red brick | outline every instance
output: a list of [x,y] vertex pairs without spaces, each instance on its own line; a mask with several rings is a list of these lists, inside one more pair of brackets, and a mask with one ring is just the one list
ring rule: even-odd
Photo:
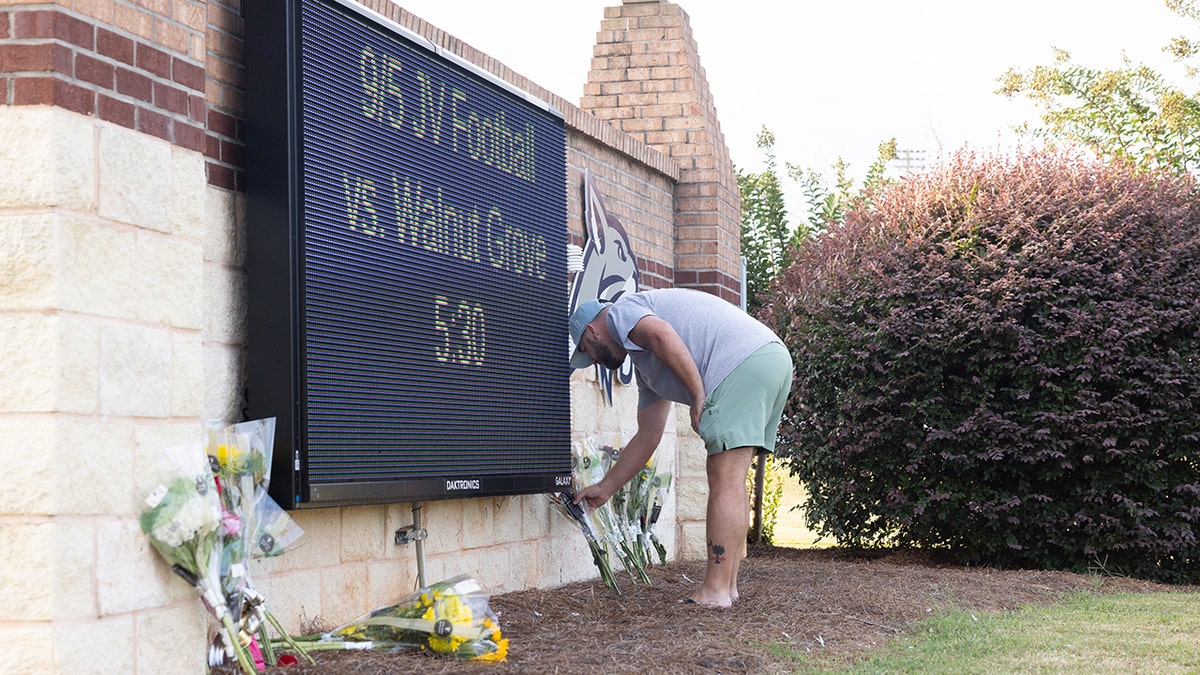
[[52,43],[10,43],[0,45],[0,72],[52,72],[61,74],[69,77],[73,76],[72,52],[68,47]]
[[182,123],[177,120],[174,123],[174,140],[175,144],[190,150],[199,151],[203,151],[205,144],[205,135],[204,131],[201,127]]
[[122,95],[129,96],[148,103],[153,102],[153,81],[148,77],[138,72],[118,67],[115,74],[116,84],[116,91]]
[[91,115],[95,112],[95,103],[96,95],[94,91],[63,80],[54,80],[54,104],[59,107],[82,114]]
[[31,10],[15,12],[14,17],[14,36],[20,39],[43,38],[55,38],[88,49],[94,48],[94,25],[55,10]]
[[202,96],[189,96],[189,108],[188,115],[190,119],[202,125],[205,123],[207,116],[207,100]]
[[132,66],[135,62],[134,57],[135,44],[133,40],[103,28],[98,28],[96,50],[100,55]]
[[204,152],[206,156],[214,160],[220,160],[220,148],[221,142],[220,138],[210,134],[206,135]]
[[89,50],[94,50],[95,44],[95,26],[88,22],[66,14],[58,13],[55,19],[55,36],[59,39]]
[[155,136],[164,140],[171,141],[171,130],[172,122],[169,117],[158,112],[145,107],[139,107],[137,111],[137,120],[136,129],[150,135]]
[[237,131],[237,120],[233,117],[215,110],[208,111],[208,129],[213,132],[224,136],[232,138],[236,137]]
[[50,77],[21,77],[13,79],[13,105],[52,105],[54,101],[54,79]]
[[167,53],[143,43],[137,43],[135,49],[135,66],[150,73],[163,78],[170,78],[171,56]]
[[97,113],[100,119],[131,129],[135,127],[136,117],[136,108],[133,104],[102,94],[98,94]]
[[214,186],[232,190],[236,189],[237,181],[235,173],[231,168],[219,165],[213,162],[207,162],[207,179],[209,184]]
[[185,114],[189,111],[187,91],[185,91],[160,82],[154,82],[153,86],[154,90],[154,104],[159,108],[177,114]]
[[75,64],[75,78],[110,90],[114,88],[115,68],[111,63],[94,58],[85,54],[77,54]]
[[50,10],[37,10],[33,11],[19,11],[14,14],[14,37],[21,39],[44,38],[55,38],[54,25],[57,12]]
[[243,147],[240,143],[221,140],[221,160],[225,163],[235,166],[242,166],[244,163],[244,156]]
[[4,12],[0,12],[0,39],[7,39],[10,34],[10,19],[11,13],[6,11]]
[[205,71],[202,67],[178,58],[172,58],[172,79],[177,83],[196,91],[204,92],[205,84]]

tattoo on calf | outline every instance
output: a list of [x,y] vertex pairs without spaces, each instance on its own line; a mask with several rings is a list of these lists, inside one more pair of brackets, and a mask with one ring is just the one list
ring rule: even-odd
[[719,564],[723,561],[725,553],[725,547],[719,544],[715,544],[710,540],[708,540],[708,544],[711,551],[713,563],[715,564]]

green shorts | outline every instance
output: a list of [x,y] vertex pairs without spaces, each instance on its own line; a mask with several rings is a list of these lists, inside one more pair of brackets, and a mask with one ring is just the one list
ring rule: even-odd
[[790,392],[793,374],[793,366],[788,349],[779,343],[770,343],[757,350],[736,367],[708,397],[702,410],[699,432],[710,456],[732,448],[755,447],[767,452],[773,452],[784,405]]

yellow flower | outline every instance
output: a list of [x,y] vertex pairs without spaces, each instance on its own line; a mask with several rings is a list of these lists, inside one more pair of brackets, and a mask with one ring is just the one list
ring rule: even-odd
[[217,451],[217,460],[222,467],[227,467],[238,460],[242,454],[242,450],[236,445],[232,446],[224,444],[219,444]]
[[459,647],[467,639],[454,634],[454,627],[470,627],[473,617],[470,607],[464,603],[458,595],[452,594],[443,595],[435,593],[434,603],[425,614],[424,618],[435,621],[435,633],[429,637],[430,648],[439,653],[450,654],[456,653]]

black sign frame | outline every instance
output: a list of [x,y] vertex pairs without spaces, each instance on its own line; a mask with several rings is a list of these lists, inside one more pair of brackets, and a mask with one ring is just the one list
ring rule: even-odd
[[277,503],[292,509],[561,491],[571,482],[566,249],[566,142],[562,113],[369,10],[347,0],[256,0],[245,9],[247,219],[247,418],[276,417],[277,427],[270,490]]

